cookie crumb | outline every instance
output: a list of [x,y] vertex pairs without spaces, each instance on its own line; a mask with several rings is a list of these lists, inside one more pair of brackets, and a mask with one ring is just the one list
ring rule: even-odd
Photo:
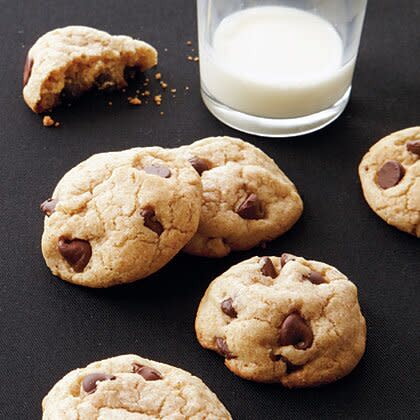
[[199,57],[197,56],[195,56],[193,60],[194,62],[198,62],[199,61]]
[[132,106],[133,105],[137,106],[142,104],[142,102],[139,98],[135,97],[133,98],[129,98],[129,102]]
[[54,125],[54,127],[59,127],[60,126],[60,122],[55,122]]
[[176,88],[172,88],[171,90],[170,88],[170,92],[174,94],[178,91],[177,90]]
[[189,39],[186,43],[186,45],[191,46],[192,45],[192,41],[190,40]]
[[162,112],[161,110],[160,115],[163,116],[164,114],[163,110]]
[[48,115],[47,115],[43,117],[43,125],[46,127],[50,127],[55,125],[55,121]]
[[108,104],[108,106],[112,106],[113,105],[112,101],[109,101]]
[[189,61],[193,61],[193,57],[190,55],[188,56],[187,57],[188,62]]
[[150,96],[150,92],[151,91],[147,90],[145,91],[140,95],[145,96]]
[[155,95],[154,97],[154,101],[158,107],[159,105],[160,107],[162,100],[162,95]]
[[188,86],[186,86],[185,89],[187,91],[191,88]]
[[155,74],[155,78],[156,80],[160,80],[162,76],[160,72],[159,72]]
[[166,89],[168,86],[168,84],[163,81],[161,81],[160,84],[163,89]]

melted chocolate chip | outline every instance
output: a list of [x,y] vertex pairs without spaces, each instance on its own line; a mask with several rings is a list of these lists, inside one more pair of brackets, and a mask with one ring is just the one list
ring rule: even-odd
[[201,176],[203,172],[208,170],[210,169],[210,165],[208,161],[204,159],[197,157],[196,158],[195,156],[189,159],[188,159],[190,163],[200,176]]
[[394,160],[390,160],[385,163],[379,170],[377,173],[377,183],[381,188],[386,189],[396,186],[400,181],[403,177],[405,173],[405,169],[399,162]]
[[140,211],[141,216],[144,218],[144,226],[156,233],[156,234],[160,236],[164,230],[164,229],[161,223],[157,220],[154,209],[152,207],[148,206],[146,207]]
[[264,216],[264,212],[261,203],[256,194],[250,194],[239,206],[236,211],[238,215],[244,219],[253,220],[262,219]]
[[72,240],[62,237],[58,240],[58,249],[60,253],[63,257],[73,268],[77,272],[82,272],[88,263],[92,254],[91,244],[87,241],[79,239],[72,239]]
[[313,340],[313,334],[312,329],[308,326],[303,318],[297,313],[290,313],[285,319],[282,324],[280,328],[279,344],[282,346],[293,345],[296,349],[304,350],[312,346]]
[[216,337],[216,345],[218,349],[219,353],[227,359],[231,359],[235,357],[230,351],[225,340],[226,339],[224,339],[220,337]]
[[261,261],[262,265],[261,267],[261,271],[264,276],[269,276],[267,277],[275,278],[277,277],[277,273],[272,261],[269,257],[262,257],[260,261]]
[[147,173],[165,178],[169,178],[171,176],[171,172],[169,168],[163,165],[153,164],[145,167],[144,166],[144,171]]
[[237,317],[237,313],[233,306],[233,299],[231,298],[229,298],[221,302],[221,309],[224,313],[232,318],[236,318]]
[[42,211],[46,216],[50,217],[52,213],[54,213],[56,205],[58,201],[57,199],[50,198],[46,200],[40,205],[41,212]]
[[295,259],[291,254],[283,253],[281,256],[280,263],[281,261],[281,267],[283,267],[290,261],[294,261]]
[[416,140],[412,141],[409,141],[406,146],[408,151],[412,153],[416,154],[420,156],[420,140]]
[[97,382],[99,382],[109,380],[115,380],[116,378],[115,376],[103,373],[95,373],[85,376],[82,382],[82,386],[85,392],[90,393],[88,394],[95,392],[97,388]]
[[25,61],[23,73],[23,87],[25,87],[29,80],[31,76],[33,64],[33,59],[29,57],[29,54],[28,54]]
[[326,283],[325,279],[322,275],[321,273],[315,271],[311,271],[309,275],[306,278],[312,283],[316,285],[320,285],[321,284]]
[[161,374],[158,370],[155,369],[150,367],[144,366],[138,363],[133,363],[133,373],[135,373],[141,375],[146,381],[150,381],[159,380],[163,378]]

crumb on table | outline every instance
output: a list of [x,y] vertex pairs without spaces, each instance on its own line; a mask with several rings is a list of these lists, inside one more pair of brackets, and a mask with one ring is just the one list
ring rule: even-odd
[[137,106],[142,104],[142,102],[138,97],[130,98],[132,97],[128,98],[130,104],[133,105]]
[[162,95],[155,95],[154,97],[154,101],[156,104],[156,105],[160,106],[162,101]]
[[43,121],[42,121],[44,126],[46,127],[50,127],[55,126],[55,122],[56,123],[51,117],[52,116],[47,115],[43,117]]

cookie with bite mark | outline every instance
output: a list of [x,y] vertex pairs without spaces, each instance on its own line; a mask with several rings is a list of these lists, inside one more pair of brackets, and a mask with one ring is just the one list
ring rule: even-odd
[[23,97],[28,106],[36,113],[41,113],[56,107],[61,101],[62,95],[73,98],[93,88],[103,89],[122,88],[127,85],[127,70],[137,70],[142,72],[151,68],[157,64],[157,51],[146,42],[134,39],[128,36],[113,36],[103,31],[83,26],[69,26],[50,31],[39,38],[28,52],[24,66],[23,79]]

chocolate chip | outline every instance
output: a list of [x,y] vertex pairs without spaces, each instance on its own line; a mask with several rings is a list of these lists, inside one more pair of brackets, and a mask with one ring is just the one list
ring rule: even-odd
[[320,285],[321,284],[326,283],[325,279],[321,273],[315,271],[311,271],[309,275],[306,278],[312,283],[316,285]]
[[144,166],[144,171],[147,173],[159,176],[164,178],[168,178],[171,176],[171,172],[169,168],[163,165],[153,164],[145,167]]
[[420,156],[420,140],[416,140],[408,142],[406,146],[408,151],[412,153],[416,154]]
[[268,257],[262,257],[260,261],[261,261],[262,265],[261,267],[261,271],[264,276],[269,276],[267,277],[275,278],[277,277],[277,273],[275,268],[270,258]]
[[309,348],[313,342],[313,333],[310,327],[306,323],[304,319],[297,313],[290,313],[285,319],[282,324],[280,328],[279,344],[282,346],[292,345],[296,348],[302,350]]
[[164,230],[164,229],[161,223],[156,219],[155,212],[153,208],[149,206],[148,206],[143,209],[142,209],[140,213],[144,220],[144,226],[156,233],[156,234],[160,236]]
[[218,349],[219,353],[227,359],[231,359],[235,357],[230,351],[225,340],[226,339],[224,339],[220,337],[216,337],[216,345]]
[[46,200],[40,205],[41,212],[42,211],[46,216],[50,217],[52,213],[54,213],[56,205],[58,201],[57,199],[50,198]]
[[58,249],[60,253],[63,257],[73,268],[77,272],[82,272],[88,263],[92,254],[91,244],[87,241],[79,239],[72,239],[72,240],[62,237],[58,240]]
[[264,212],[261,203],[256,194],[252,193],[242,202],[236,211],[238,215],[244,219],[248,219],[255,220],[260,219],[264,217]]
[[188,160],[193,167],[198,173],[201,176],[203,172],[208,170],[210,169],[210,165],[208,161],[204,159],[197,157],[194,156]]
[[291,254],[283,253],[281,256],[280,263],[281,261],[281,267],[283,267],[290,261],[294,261],[295,259]]
[[23,73],[23,87],[25,87],[29,80],[31,75],[33,64],[33,59],[29,57],[29,54],[28,54],[25,61]]
[[115,380],[116,378],[115,376],[107,374],[101,373],[94,373],[86,376],[84,378],[82,382],[82,386],[85,392],[90,393],[88,394],[95,392],[97,388],[97,382],[99,382],[109,380]]
[[237,313],[235,309],[233,307],[233,299],[231,298],[229,298],[221,302],[221,308],[224,313],[232,318],[236,318],[237,317]]
[[133,373],[139,374],[140,375],[147,381],[151,381],[158,380],[162,379],[162,375],[159,371],[155,369],[150,367],[144,366],[138,363],[133,363]]
[[405,174],[405,169],[398,161],[392,160],[386,162],[379,170],[377,173],[377,182],[380,187],[384,189],[390,188],[398,184]]

